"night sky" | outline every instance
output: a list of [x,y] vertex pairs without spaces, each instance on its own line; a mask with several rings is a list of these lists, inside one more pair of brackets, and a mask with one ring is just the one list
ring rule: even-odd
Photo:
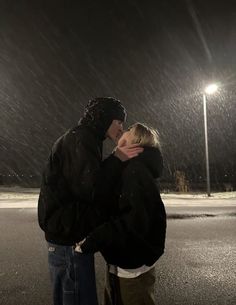
[[[166,173],[171,175],[177,169],[200,172],[204,176],[205,160],[202,95],[203,89],[210,81],[218,82],[220,86],[219,92],[207,100],[208,121],[209,153],[211,171],[219,175],[228,174],[229,169],[236,168],[236,26],[236,4],[232,1],[203,1],[178,0],[148,1],[138,0],[114,1],[34,1],[0,0],[0,174],[9,174],[40,175],[53,142],[69,128],[76,125],[89,99],[98,96],[112,96],[121,100],[128,111],[128,125],[136,121],[144,122],[158,129],[161,137]],[[111,146],[107,146],[104,153],[108,153]]]

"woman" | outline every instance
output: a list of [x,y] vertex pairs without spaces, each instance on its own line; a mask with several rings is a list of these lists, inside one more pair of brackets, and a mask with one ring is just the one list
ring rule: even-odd
[[144,148],[144,151],[138,156],[126,162],[122,174],[119,189],[119,195],[117,210],[114,206],[114,214],[109,221],[98,227],[88,236],[84,242],[79,244],[76,250],[86,253],[93,253],[99,251],[102,253],[109,267],[109,280],[110,288],[106,290],[112,293],[106,294],[106,303],[129,305],[133,304],[138,305],[154,304],[155,263],[164,252],[166,225],[166,215],[164,206],[162,202],[156,180],[161,175],[163,164],[161,153],[159,147],[159,142],[157,133],[152,129],[140,123],[136,123],[125,132],[119,141],[118,146],[137,143]]

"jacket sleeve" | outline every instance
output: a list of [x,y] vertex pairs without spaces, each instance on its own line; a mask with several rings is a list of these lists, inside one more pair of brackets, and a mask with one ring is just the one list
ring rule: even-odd
[[110,208],[111,204],[110,200],[118,179],[120,178],[122,167],[122,162],[116,157],[112,155],[102,162],[100,156],[94,148],[86,145],[88,144],[81,142],[77,144],[76,153],[76,159],[80,161],[75,166],[71,168],[68,174],[67,181],[71,181],[70,187],[78,200],[84,205],[78,204],[76,213],[77,217],[74,221],[80,222],[82,217],[86,218],[86,232],[89,232],[109,218],[111,209]]
[[145,195],[141,180],[137,176],[135,172],[133,172],[129,179],[124,181],[126,185],[123,190],[119,205],[120,210],[120,214],[116,218],[112,218],[107,222],[101,225],[94,230],[86,239],[81,248],[84,253],[95,252],[100,251],[108,247],[110,248],[115,247],[116,249],[120,247],[124,247],[128,239],[133,236],[138,237],[146,236],[145,235],[148,229],[148,212],[145,206],[146,198],[145,200]]
[[[66,138],[62,137],[55,143],[50,154],[43,176],[39,199],[38,209],[39,221],[40,226],[44,231],[60,233],[61,234],[70,232],[74,226],[79,214],[78,208],[81,210],[78,202],[82,202],[88,205],[92,204],[92,189],[97,171],[99,170],[101,159],[95,150],[91,150],[81,141],[77,141],[77,138],[72,136]],[[68,140],[68,143],[63,142]]]
[[[38,208],[38,218],[40,227],[45,231],[56,232],[69,232],[73,227],[75,222],[80,216],[83,209],[88,219],[94,227],[94,219],[97,219],[96,224],[101,223],[103,212],[100,207],[102,202],[106,202],[104,198],[107,190],[112,186],[112,182],[116,176],[111,168],[115,169],[115,173],[119,172],[120,160],[113,156],[109,157],[102,165],[101,157],[98,148],[85,141],[75,139],[74,145],[70,145],[70,149],[65,151],[63,148],[63,137],[57,141],[53,147],[43,175],[43,179],[40,192]],[[83,208],[79,203],[83,202]]]
[[96,179],[93,190],[93,200],[98,209],[106,210],[106,208],[108,212],[111,208],[112,202],[111,202],[114,195],[114,189],[116,189],[118,184],[120,181],[124,164],[125,162],[120,161],[120,160],[112,154],[102,162],[100,170],[97,173]]
[[112,190],[117,181],[121,174],[122,168],[122,163],[118,158],[113,155],[111,155],[106,159],[102,162],[102,157],[98,147],[91,142],[91,143],[86,140],[81,139],[75,142],[75,146],[72,152],[70,151],[71,155],[64,159],[69,160],[76,160],[73,162],[67,162],[65,163],[63,171],[67,181],[70,181],[70,187],[73,193],[78,197],[91,204],[95,204],[99,201],[101,202],[103,198],[108,198],[110,190]]

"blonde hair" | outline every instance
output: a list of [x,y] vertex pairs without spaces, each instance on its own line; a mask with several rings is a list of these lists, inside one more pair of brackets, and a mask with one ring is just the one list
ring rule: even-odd
[[142,146],[147,146],[156,147],[160,148],[160,144],[159,135],[157,131],[150,127],[149,127],[146,125],[138,122],[132,125],[127,129],[132,132],[133,137],[132,144],[138,143],[139,144]]

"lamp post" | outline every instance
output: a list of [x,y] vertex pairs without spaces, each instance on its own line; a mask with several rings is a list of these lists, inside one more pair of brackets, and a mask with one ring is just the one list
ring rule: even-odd
[[209,84],[205,89],[203,95],[203,102],[204,120],[204,124],[205,142],[205,151],[206,165],[206,169],[207,187],[207,194],[209,198],[210,196],[210,179],[209,164],[209,160],[208,145],[208,141],[207,122],[207,117],[206,100],[207,102],[206,96],[209,95],[213,94],[217,91],[218,87],[216,84]]

